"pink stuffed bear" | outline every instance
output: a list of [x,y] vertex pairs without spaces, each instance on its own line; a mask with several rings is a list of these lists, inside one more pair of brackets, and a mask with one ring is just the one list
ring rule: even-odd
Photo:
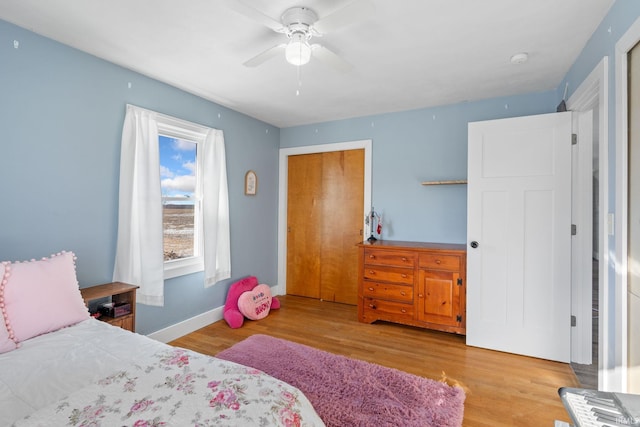
[[[238,302],[243,293],[251,291],[258,286],[267,286],[265,285],[259,285],[257,278],[254,276],[250,276],[232,284],[229,289],[224,309],[223,316],[224,318],[231,328],[240,328],[243,324],[245,317],[239,309]],[[275,297],[271,297],[270,309],[276,309],[280,308],[280,301]]]

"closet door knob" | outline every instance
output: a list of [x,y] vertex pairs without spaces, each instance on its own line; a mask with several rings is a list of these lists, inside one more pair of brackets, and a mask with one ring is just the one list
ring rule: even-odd
[[478,247],[479,245],[480,244],[476,241],[472,241],[470,244],[471,248],[475,248],[474,249]]

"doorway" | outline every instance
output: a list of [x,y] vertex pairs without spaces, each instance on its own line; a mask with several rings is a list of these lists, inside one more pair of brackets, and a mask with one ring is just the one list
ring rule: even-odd
[[276,289],[277,294],[286,294],[288,286],[287,281],[287,245],[288,235],[287,231],[288,217],[287,211],[288,207],[288,179],[289,157],[303,154],[337,152],[339,151],[364,149],[364,184],[362,212],[362,229],[365,230],[365,218],[371,207],[371,194],[372,140],[360,140],[355,141],[296,147],[280,149],[279,174],[279,203],[278,226],[278,285]]
[[[610,322],[606,296],[609,292],[608,278],[606,273],[610,255],[606,248],[609,232],[607,224],[608,200],[608,145],[607,141],[608,117],[608,58],[604,57],[569,99],[566,107],[580,116],[589,115],[593,124],[587,130],[578,127],[577,155],[578,171],[574,178],[573,194],[579,197],[573,204],[576,216],[573,220],[578,226],[578,232],[574,239],[572,286],[572,315],[576,316],[575,325],[572,329],[572,366],[583,388],[603,389],[609,381],[609,373],[603,368],[608,362],[608,330]],[[584,137],[580,133],[588,135],[588,139]]]

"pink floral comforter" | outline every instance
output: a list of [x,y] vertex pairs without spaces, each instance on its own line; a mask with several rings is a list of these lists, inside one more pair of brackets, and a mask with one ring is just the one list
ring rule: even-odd
[[131,366],[117,371],[94,384],[75,392],[63,399],[36,412],[13,425],[17,426],[201,426],[325,426],[307,399],[298,389],[254,369],[179,348],[169,348],[158,352],[145,364]]

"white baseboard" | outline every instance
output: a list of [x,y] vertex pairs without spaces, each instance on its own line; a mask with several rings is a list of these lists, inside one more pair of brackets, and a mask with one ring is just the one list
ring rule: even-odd
[[285,285],[281,284],[278,285],[274,287],[271,287],[271,290],[272,296],[286,295],[286,290]]
[[148,337],[161,342],[167,343],[204,327],[222,319],[223,319],[223,307],[218,307],[218,308],[211,310],[188,319],[147,335]]
[[[217,308],[198,315],[191,318],[165,328],[147,335],[148,337],[161,342],[167,343],[197,330],[223,319],[223,306]],[[281,290],[281,286],[271,288],[272,295],[275,296],[284,294]]]

